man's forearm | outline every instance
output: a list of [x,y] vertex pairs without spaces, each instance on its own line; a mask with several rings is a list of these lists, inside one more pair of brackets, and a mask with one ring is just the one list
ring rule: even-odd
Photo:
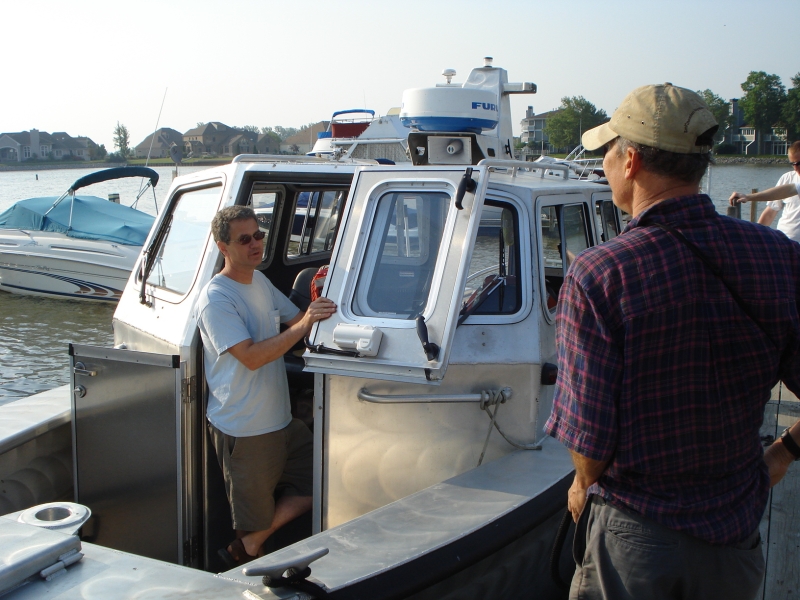
[[598,480],[607,467],[609,461],[599,461],[591,459],[573,451],[570,451],[576,472],[576,480],[582,487],[587,488]]
[[608,466],[608,461],[597,461],[589,458],[570,450],[574,466],[576,471],[573,483],[568,492],[568,507],[572,515],[574,521],[577,522],[584,508],[586,501],[586,495],[588,487],[597,481]]
[[[769,473],[771,487],[777,484],[785,475],[790,465],[795,461],[795,457],[784,445],[782,440],[778,439],[764,451],[764,460],[767,465]],[[800,445],[800,421],[798,421],[790,428],[789,433],[794,441]]]
[[306,335],[309,328],[306,321],[300,320],[291,325],[284,331],[277,335],[258,342],[246,340],[232,347],[227,351],[250,370],[254,370],[276,360],[281,357]]
[[758,220],[758,224],[763,225],[768,227],[771,226],[774,219],[778,212],[768,206],[765,207]]

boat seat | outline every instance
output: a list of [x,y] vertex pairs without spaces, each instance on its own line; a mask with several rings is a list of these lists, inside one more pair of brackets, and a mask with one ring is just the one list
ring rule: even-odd
[[298,273],[293,284],[292,288],[288,297],[290,301],[303,311],[307,310],[308,307],[311,302],[311,283],[315,274],[317,273],[319,267],[310,267],[302,270]]

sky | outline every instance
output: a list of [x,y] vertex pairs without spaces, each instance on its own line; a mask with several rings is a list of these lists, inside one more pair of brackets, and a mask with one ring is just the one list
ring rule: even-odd
[[312,0],[2,0],[0,39],[5,52],[0,69],[0,133],[36,130],[87,136],[113,152],[113,130],[118,122],[128,128],[134,146],[158,127],[170,127],[183,133],[200,122],[219,121],[231,126],[298,126],[330,118],[331,112],[349,108],[372,108],[378,115],[400,106],[403,90],[443,83],[442,69],[453,68],[459,83],[488,56],[508,71],[510,82],[536,82],[537,94],[512,96],[512,117],[516,135],[529,104],[537,114],[559,107],[561,97],[581,95],[610,115],[625,95],[639,85],[667,82],[697,90],[707,88],[726,99],[742,96],[741,85],[751,70],[779,75],[788,89],[800,66],[787,35],[800,17],[800,0],[572,0],[568,2],[533,0],[404,0],[400,1]]

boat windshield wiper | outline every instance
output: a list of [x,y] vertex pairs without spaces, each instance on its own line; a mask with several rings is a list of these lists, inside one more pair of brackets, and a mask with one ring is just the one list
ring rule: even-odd
[[471,298],[462,306],[456,326],[459,326],[482,305],[485,300],[500,286],[506,284],[505,277],[496,274],[491,277],[487,277],[482,286],[473,292]]

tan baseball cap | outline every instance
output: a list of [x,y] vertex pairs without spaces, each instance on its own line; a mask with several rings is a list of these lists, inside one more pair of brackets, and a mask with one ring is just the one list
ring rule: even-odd
[[667,151],[684,154],[710,152],[714,134],[719,126],[703,99],[694,91],[666,83],[659,85],[648,85],[637,88],[626,97],[608,122],[585,132],[582,136],[583,146],[588,150],[596,150],[617,137],[621,137],[643,145]]

